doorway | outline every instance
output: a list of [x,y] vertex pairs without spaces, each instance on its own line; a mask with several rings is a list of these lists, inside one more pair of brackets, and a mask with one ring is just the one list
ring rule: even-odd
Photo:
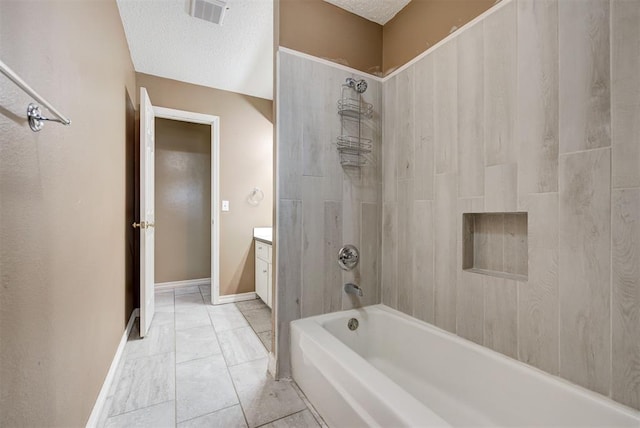
[[[154,111],[156,120],[164,121],[161,126],[166,132],[176,128],[176,123],[196,125],[190,129],[193,135],[201,134],[197,128],[203,126],[209,127],[209,132],[210,174],[193,172],[191,177],[209,175],[209,183],[202,183],[200,190],[209,189],[208,199],[210,203],[208,208],[210,228],[209,239],[203,239],[198,236],[202,230],[197,219],[203,216],[203,206],[190,216],[186,219],[194,225],[194,229],[181,230],[186,236],[181,236],[182,246],[179,252],[155,254],[156,260],[164,264],[155,269],[160,275],[155,282],[170,282],[162,278],[169,278],[180,270],[188,272],[192,276],[197,272],[202,271],[202,246],[205,242],[209,243],[209,278],[196,274],[193,283],[205,283],[209,280],[211,287],[211,302],[215,304],[219,293],[219,178],[219,118],[215,116],[154,106]],[[204,195],[195,188],[191,191],[169,191],[168,199],[174,199],[168,209],[174,209],[181,204],[183,208],[190,206],[199,207],[203,201],[196,201]],[[166,231],[167,235],[159,238],[161,245],[165,240],[175,242],[176,236],[172,236],[170,222],[177,217],[169,215],[165,217],[169,224],[160,225],[160,232]],[[189,165],[174,165],[178,170],[191,167],[199,168],[195,163]],[[184,162],[184,158],[168,159],[173,164]],[[182,258],[177,260],[171,256],[180,253]],[[165,177],[156,176],[157,182]],[[156,198],[156,203],[164,203]],[[163,219],[156,217],[159,221]]]
[[183,122],[188,122],[210,126],[210,158],[211,172],[210,176],[211,206],[211,229],[210,273],[213,304],[218,293],[219,285],[219,218],[218,211],[219,189],[219,117],[215,116],[153,106],[146,90],[143,86],[140,91],[140,222],[132,225],[140,230],[140,337],[146,337],[155,313],[155,176],[156,137],[155,126],[155,118],[168,119]]

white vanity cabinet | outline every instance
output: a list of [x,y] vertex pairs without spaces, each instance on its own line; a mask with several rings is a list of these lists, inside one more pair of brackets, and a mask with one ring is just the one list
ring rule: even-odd
[[272,306],[272,262],[272,247],[271,245],[259,240],[255,240],[255,290],[259,297],[271,308]]

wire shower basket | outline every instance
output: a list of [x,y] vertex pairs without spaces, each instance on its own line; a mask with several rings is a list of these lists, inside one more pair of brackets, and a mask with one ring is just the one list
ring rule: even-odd
[[[340,162],[343,167],[351,167],[358,168],[366,165],[367,159],[365,155],[372,152],[372,140],[367,138],[362,138],[362,119],[369,119],[373,117],[373,105],[364,101],[361,94],[366,90],[366,82],[363,80],[358,82],[353,79],[347,79],[347,83],[342,86],[342,90],[341,99],[337,102],[338,112],[341,118],[341,134],[337,139],[337,149],[340,155]],[[354,131],[355,136],[349,132]]]

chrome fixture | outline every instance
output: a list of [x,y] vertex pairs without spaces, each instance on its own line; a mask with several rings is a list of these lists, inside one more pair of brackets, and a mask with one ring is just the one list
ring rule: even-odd
[[345,284],[344,289],[345,293],[357,295],[359,297],[363,297],[363,292],[361,288],[357,285],[352,283],[349,283]]
[[355,318],[351,318],[348,322],[347,327],[348,325],[349,330],[354,331],[358,328],[359,324],[359,321]]
[[367,82],[363,79],[357,80],[353,78],[347,78],[346,81],[346,85],[361,94],[365,92],[366,91],[368,86]]
[[352,270],[358,265],[359,261],[359,251],[354,245],[348,244],[341,248],[338,254],[338,263],[341,269],[348,271]]
[[49,118],[43,116],[38,105],[31,103],[27,109],[27,117],[30,128],[35,132],[40,131],[44,125],[43,121],[54,121],[68,126],[71,122],[33,89],[11,69],[7,66],[4,62],[0,61],[0,72],[8,78],[28,95],[39,103],[43,105],[57,118],[53,119]]
[[260,188],[256,187],[255,186],[247,198],[247,202],[251,205],[254,206],[258,206],[260,203],[264,198],[264,193]]

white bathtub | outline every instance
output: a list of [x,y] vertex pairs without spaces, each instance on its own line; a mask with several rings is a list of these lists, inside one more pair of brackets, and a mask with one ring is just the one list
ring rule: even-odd
[[[301,319],[291,323],[291,352],[293,377],[330,427],[358,427],[485,426],[640,427],[640,413],[596,394],[410,317],[383,305]],[[353,332],[347,328],[347,321],[352,318],[359,320],[359,328]]]

